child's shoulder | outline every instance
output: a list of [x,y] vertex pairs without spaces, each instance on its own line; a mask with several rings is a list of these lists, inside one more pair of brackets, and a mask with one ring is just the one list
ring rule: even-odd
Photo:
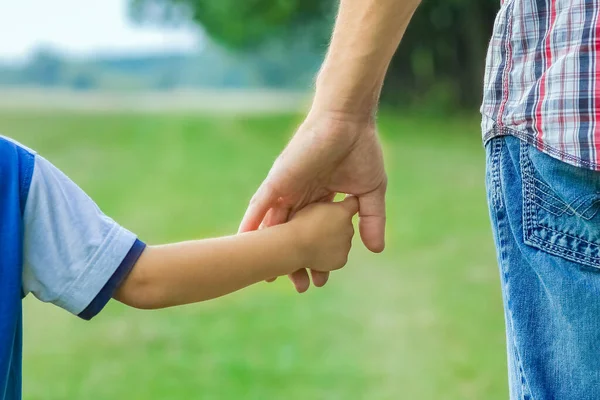
[[32,155],[36,155],[35,151],[22,144],[11,138],[0,134],[0,153],[7,156],[9,152],[20,151],[28,153]]
[[18,194],[21,199],[21,204],[24,204],[32,177],[35,164],[35,152],[10,138],[0,135],[0,183],[2,196],[7,196],[9,191],[15,190],[15,195]]

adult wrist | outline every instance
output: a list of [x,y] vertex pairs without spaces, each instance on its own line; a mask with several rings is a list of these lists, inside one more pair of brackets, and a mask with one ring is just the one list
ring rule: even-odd
[[336,57],[330,56],[324,63],[316,79],[315,92],[313,103],[313,108],[336,113],[352,115],[364,119],[372,118],[376,113],[385,74],[385,65],[372,65],[366,70],[362,65],[365,60],[352,60],[347,57]]
[[356,111],[352,109],[339,107],[320,102],[313,102],[311,109],[300,131],[308,129],[309,131],[320,134],[333,135],[342,134],[345,136],[353,136],[357,137],[364,133],[371,132],[376,124],[375,111],[370,112]]
[[368,121],[373,120],[377,112],[379,97],[379,91],[367,88],[345,88],[330,82],[317,83],[317,85],[310,112],[314,115],[329,115],[341,120],[350,120],[358,122],[363,121]]

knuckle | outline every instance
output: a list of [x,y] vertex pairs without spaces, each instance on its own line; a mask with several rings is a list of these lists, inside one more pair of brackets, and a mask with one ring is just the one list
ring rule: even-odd
[[270,199],[274,197],[276,192],[273,184],[268,180],[264,181],[250,200],[250,204],[252,205],[256,204],[260,200],[265,198]]
[[343,256],[340,261],[339,264],[338,269],[340,269],[344,267],[347,264],[348,260],[348,256]]
[[344,250],[341,250],[337,257],[337,263],[335,264],[339,265],[339,268],[343,267],[347,262],[348,260],[348,252],[345,248]]
[[277,186],[272,180],[268,179],[264,182],[263,183],[262,187],[264,194],[268,197],[274,197],[278,194]]
[[382,179],[382,181],[380,187],[381,192],[385,194],[387,190],[388,186],[388,177],[386,173],[384,172]]

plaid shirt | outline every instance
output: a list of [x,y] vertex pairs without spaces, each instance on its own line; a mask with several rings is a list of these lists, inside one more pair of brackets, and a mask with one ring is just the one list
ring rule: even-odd
[[497,16],[488,52],[484,88],[484,97],[481,109],[483,115],[482,130],[486,141],[492,137],[509,134],[525,140],[547,154],[571,164],[600,171],[600,0],[505,0]]

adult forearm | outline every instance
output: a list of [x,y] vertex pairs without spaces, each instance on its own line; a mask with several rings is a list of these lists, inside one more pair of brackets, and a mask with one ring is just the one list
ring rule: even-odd
[[222,296],[272,277],[284,275],[302,267],[300,253],[294,247],[294,240],[290,238],[291,230],[284,225],[276,227],[235,236],[186,242],[161,246],[148,247],[144,252],[128,277],[118,290],[115,298],[128,305],[138,308],[153,309],[198,302]]
[[341,0],[339,12],[329,50],[317,80],[316,94],[313,105],[313,111],[339,112],[352,114],[358,117],[370,117],[375,112],[384,79],[392,57],[396,50],[420,0]]

